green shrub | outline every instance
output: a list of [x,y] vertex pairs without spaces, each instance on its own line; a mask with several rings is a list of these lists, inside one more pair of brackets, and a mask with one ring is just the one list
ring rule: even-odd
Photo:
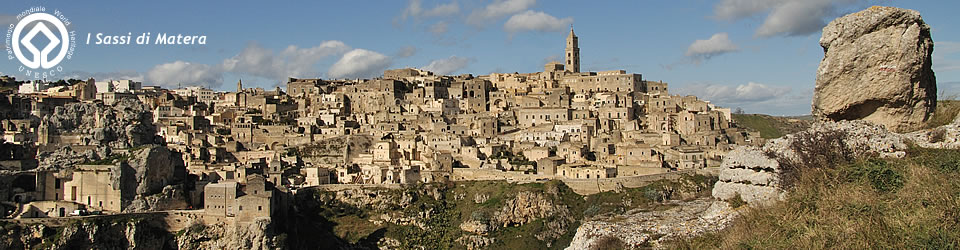
[[938,170],[945,173],[952,173],[960,171],[960,152],[955,150],[943,149],[933,149],[913,148],[909,153],[918,159],[919,163]]
[[877,191],[885,193],[892,192],[904,186],[904,178],[903,174],[886,161],[879,159],[870,159],[859,163],[852,165],[846,174],[848,180],[855,181],[864,181],[868,183]]

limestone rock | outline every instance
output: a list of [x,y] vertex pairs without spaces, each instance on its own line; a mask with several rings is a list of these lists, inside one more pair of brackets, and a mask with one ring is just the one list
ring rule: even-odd
[[148,106],[133,98],[126,98],[120,100],[112,106],[105,105],[101,103],[73,103],[56,107],[54,112],[42,118],[41,126],[46,126],[46,131],[52,135],[80,135],[80,145],[101,145],[116,148],[130,148],[142,145],[158,143],[160,138],[156,134],[156,129],[153,123],[152,112]]
[[184,188],[182,184],[178,185],[169,185],[164,187],[160,193],[139,197],[131,202],[130,205],[124,208],[124,213],[130,213],[156,211],[161,211],[183,209],[187,209],[189,206]]
[[[803,133],[807,136],[818,136],[834,131],[842,135],[843,146],[856,158],[872,155],[896,158],[903,157],[907,148],[906,139],[904,135],[889,132],[884,127],[861,120],[834,122],[830,121],[813,123],[810,128],[800,133],[791,134],[769,141],[761,147],[743,146],[728,152],[722,164],[719,179],[712,191],[713,197],[719,200],[727,201],[739,195],[742,200],[751,205],[766,205],[784,198],[785,192],[780,186],[779,174],[781,170],[780,161],[788,160],[793,161],[801,161],[800,156],[791,146]],[[772,158],[768,153],[776,154],[776,158]]]
[[471,220],[461,223],[459,227],[463,231],[475,234],[479,234],[484,235],[491,231],[491,226],[486,223],[480,221]]
[[766,155],[762,149],[755,147],[740,147],[728,153],[721,166],[720,176],[712,191],[712,195],[719,200],[729,200],[738,196],[747,203],[757,205],[766,204],[778,200],[783,196],[783,192],[777,188],[779,181],[777,174],[780,168],[778,162]]
[[494,240],[483,236],[473,235],[463,235],[455,241],[465,246],[469,250],[480,249],[484,249],[488,246],[494,242]]
[[911,140],[918,146],[926,148],[960,149],[960,114],[950,124],[944,125],[934,129],[917,131],[903,135]]
[[498,211],[494,214],[493,219],[495,222],[504,227],[515,225],[522,225],[540,218],[545,218],[561,211],[554,211],[557,207],[554,206],[552,202],[547,199],[541,194],[525,191],[517,193],[516,198],[510,200]]
[[652,244],[656,249],[665,240],[688,237],[701,234],[705,232],[717,232],[727,225],[740,214],[724,202],[716,202],[709,199],[698,199],[690,201],[677,203],[675,207],[667,210],[653,211],[633,210],[606,220],[585,221],[578,229],[567,250],[598,249],[602,238],[611,237],[618,239],[629,249],[641,249]]
[[145,195],[155,194],[161,191],[165,186],[171,182],[174,175],[174,162],[179,158],[173,156],[169,150],[165,147],[156,145],[152,145],[139,150],[132,152],[127,164],[135,171],[136,190],[136,194]]
[[861,119],[886,126],[889,130],[901,132],[920,128],[936,107],[936,83],[931,60],[933,44],[928,26],[917,11],[888,7],[874,7],[836,19],[824,28],[820,44],[824,49],[825,55],[818,69],[813,101],[813,114],[823,119],[838,121]]

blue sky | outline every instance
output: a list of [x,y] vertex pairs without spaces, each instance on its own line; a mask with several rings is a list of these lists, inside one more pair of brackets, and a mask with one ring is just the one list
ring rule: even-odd
[[[286,76],[333,78],[371,77],[380,74],[384,68],[421,67],[448,74],[541,71],[545,62],[561,58],[570,24],[580,38],[582,70],[623,70],[643,74],[645,79],[670,83],[672,94],[695,94],[725,107],[742,107],[746,112],[785,115],[809,114],[816,69],[823,54],[818,42],[822,25],[841,15],[877,4],[918,10],[932,29],[935,46],[934,66],[940,89],[947,95],[960,94],[960,25],[956,14],[960,1],[760,0],[617,1],[455,0],[399,1],[282,1],[271,3],[257,1],[104,1],[94,4],[78,1],[29,1],[6,3],[0,22],[6,28],[20,11],[36,5],[61,10],[70,20],[79,42],[73,58],[62,63],[66,76],[143,80],[145,85],[203,85],[222,90],[233,89],[238,78],[243,78],[245,86],[273,87],[285,82]],[[143,32],[207,36],[206,45],[85,45],[86,34],[124,35],[129,31],[135,36]],[[0,72],[15,75],[19,62],[0,59]]]

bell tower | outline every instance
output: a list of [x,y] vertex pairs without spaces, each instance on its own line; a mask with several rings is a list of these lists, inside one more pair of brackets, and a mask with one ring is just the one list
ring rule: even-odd
[[570,32],[566,40],[565,59],[565,69],[568,71],[576,73],[576,72],[580,72],[580,60],[578,42],[578,38],[575,34],[572,25],[570,31]]

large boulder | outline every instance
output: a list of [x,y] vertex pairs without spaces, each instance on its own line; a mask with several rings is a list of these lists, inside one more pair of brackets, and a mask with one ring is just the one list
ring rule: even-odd
[[169,151],[167,147],[156,145],[148,145],[143,148],[130,152],[130,156],[126,164],[129,168],[130,180],[125,187],[130,195],[151,195],[161,192],[165,186],[173,182],[175,169],[175,165],[183,165],[177,157]]
[[934,111],[936,104],[936,83],[931,61],[933,46],[929,28],[917,11],[888,7],[874,7],[836,19],[824,28],[820,44],[824,49],[825,55],[818,69],[813,101],[813,114],[823,119],[836,121],[861,119],[885,126],[892,131],[903,132],[920,128]]

